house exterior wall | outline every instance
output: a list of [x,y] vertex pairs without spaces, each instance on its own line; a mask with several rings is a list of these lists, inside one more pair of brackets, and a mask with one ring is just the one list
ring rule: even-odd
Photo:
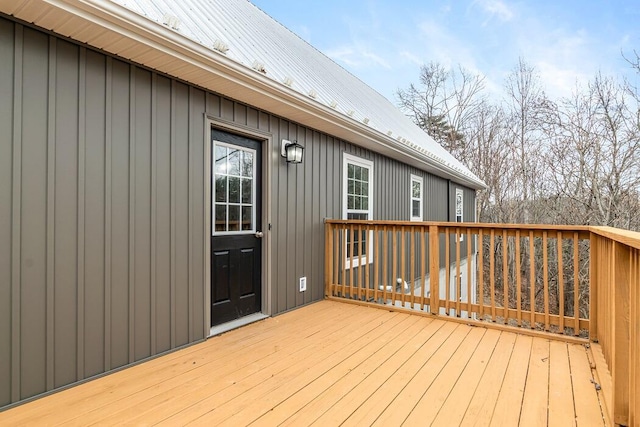
[[[409,220],[410,174],[424,177],[425,196],[423,205],[426,220],[448,220],[450,208],[446,201],[452,185],[446,180],[273,115],[13,21],[0,16],[0,145],[0,408],[206,338],[206,228],[205,125],[211,117],[271,135],[274,142],[264,154],[270,174],[266,197],[270,198],[270,251],[271,315],[286,311],[323,298],[324,218],[341,218],[343,152],[374,161],[374,219]],[[296,140],[306,147],[303,165],[286,165],[279,152],[281,139]],[[308,292],[298,293],[298,277],[307,276]],[[465,208],[475,204],[465,195]]]

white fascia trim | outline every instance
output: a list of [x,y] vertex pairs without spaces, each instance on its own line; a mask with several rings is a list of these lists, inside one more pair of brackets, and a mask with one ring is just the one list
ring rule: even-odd
[[474,189],[487,189],[486,184],[478,179],[471,177],[395,140],[387,135],[314,100],[247,67],[197,43],[172,30],[145,18],[119,5],[106,0],[43,0],[48,4],[109,30],[148,46],[167,55],[186,62],[209,72],[239,84],[249,87],[256,92],[274,98],[307,114],[321,119],[365,139],[371,140],[403,157],[407,157],[426,166],[426,170]]

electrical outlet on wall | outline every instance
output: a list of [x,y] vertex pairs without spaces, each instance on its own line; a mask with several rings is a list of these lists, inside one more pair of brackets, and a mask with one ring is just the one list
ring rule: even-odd
[[306,291],[307,287],[307,278],[305,277],[301,277],[299,280],[299,291],[302,292]]

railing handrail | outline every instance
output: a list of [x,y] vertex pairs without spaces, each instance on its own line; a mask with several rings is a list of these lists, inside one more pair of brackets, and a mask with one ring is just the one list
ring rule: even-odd
[[351,220],[324,218],[325,224],[359,224],[380,225],[403,226],[414,226],[412,227],[422,226],[426,227],[431,226],[436,226],[444,228],[454,228],[485,229],[498,228],[502,229],[543,231],[544,230],[580,232],[587,232],[591,230],[592,226],[574,225],[561,225],[539,224],[521,224],[509,223],[505,224],[489,223],[465,222],[418,221],[405,221],[383,220]]
[[602,236],[640,250],[640,232],[605,226],[573,225],[533,224],[503,223],[452,222],[432,221],[405,221],[383,220],[351,220],[324,218],[325,224],[359,224],[382,225],[409,226],[423,226],[427,227],[433,225],[440,227],[450,228],[489,229],[496,228],[512,230],[528,230],[541,231],[545,230],[579,232],[591,232],[597,235]]
[[640,250],[640,232],[633,231],[620,229],[612,227],[604,226],[591,226],[587,228],[593,233],[600,236],[608,238],[615,241]]

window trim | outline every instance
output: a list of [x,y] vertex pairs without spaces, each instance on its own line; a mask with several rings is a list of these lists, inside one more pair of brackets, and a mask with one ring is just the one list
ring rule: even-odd
[[[424,215],[424,202],[423,204],[424,196],[424,181],[422,177],[417,175],[411,174],[410,178],[409,199],[410,200],[409,207],[410,211],[409,212],[410,221],[414,221],[419,222],[423,221]],[[419,183],[420,187],[420,191],[419,198],[413,198],[413,186],[414,182]],[[413,202],[418,200],[420,208],[420,216],[413,216]]]
[[[455,218],[455,222],[458,223],[464,222],[464,190],[461,188],[456,188],[455,193],[455,204],[454,208]],[[460,207],[460,215],[458,215],[458,195],[460,195],[461,202]],[[464,241],[464,234],[460,234],[460,242]]]
[[[342,188],[342,217],[346,220],[350,211],[356,213],[367,213],[368,220],[373,220],[374,169],[374,165],[373,161],[361,158],[347,153],[343,153]],[[348,192],[348,165],[351,164],[369,169],[368,204],[368,208],[366,212],[363,210],[350,210],[347,208]],[[344,240],[345,246],[345,268],[358,267],[365,256],[359,254],[355,259],[346,256],[346,247],[347,241],[345,232],[345,236]],[[370,232],[368,248],[366,255],[367,264],[373,263],[373,236]]]

